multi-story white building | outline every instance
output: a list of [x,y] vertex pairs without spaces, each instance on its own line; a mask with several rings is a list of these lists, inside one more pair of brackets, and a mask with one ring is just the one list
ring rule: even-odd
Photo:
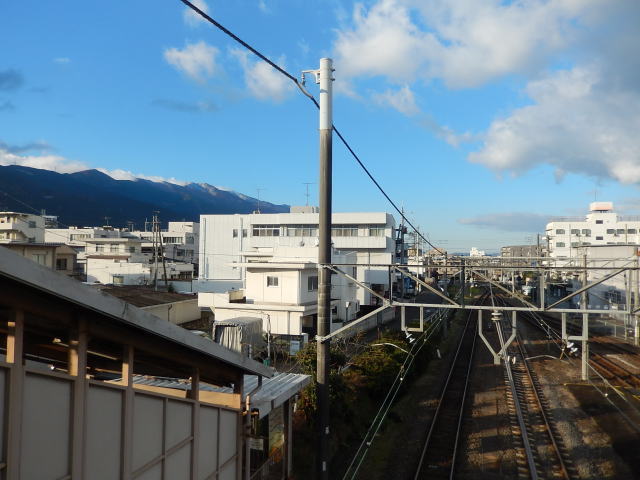
[[6,212],[0,212],[0,243],[18,242],[27,243],[44,243],[45,220],[42,216],[16,212]]
[[[174,261],[197,264],[199,260],[198,256],[199,240],[199,224],[196,222],[168,222],[168,229],[160,231],[164,248],[164,254],[167,259]],[[143,252],[153,253],[153,232],[149,231],[134,231],[128,233],[141,239],[145,242],[142,245]]]
[[604,245],[640,245],[640,217],[620,216],[614,212],[612,202],[591,202],[590,211],[585,217],[562,217],[554,218],[546,227],[546,237],[548,244],[549,256],[563,262],[570,261],[576,258],[580,247]]
[[[317,246],[319,214],[316,207],[292,207],[291,213],[268,214],[202,215],[200,221],[200,269],[198,290],[205,292],[225,292],[229,290],[243,288],[247,267],[243,265],[249,258],[262,255],[271,256],[275,247],[294,247]],[[393,264],[396,244],[394,237],[395,221],[392,215],[382,212],[366,212],[362,213],[332,213],[333,228],[332,239],[334,249],[343,252],[354,252],[356,264]],[[383,293],[389,290],[388,268],[363,266],[355,268],[356,278],[374,290]],[[358,289],[358,299],[363,306],[374,303],[375,298],[363,289]]]
[[120,230],[111,228],[93,227],[78,227],[72,226],[68,228],[46,228],[44,235],[45,242],[58,243],[63,243],[74,249],[77,253],[77,264],[82,273],[86,275],[86,259],[87,241],[92,239],[113,238],[119,238],[121,234]]
[[[312,339],[316,333],[318,307],[317,303],[318,291],[317,247],[275,247],[272,255],[249,258],[246,263],[239,264],[245,271],[245,288],[224,293],[214,293],[198,292],[198,305],[202,308],[211,309],[215,316],[215,321],[251,316],[263,319],[263,330],[274,335],[297,336],[308,334]],[[356,284],[342,275],[331,275],[331,331],[339,328],[346,322],[356,318],[359,309]],[[334,252],[333,257],[335,263],[355,263],[356,252],[344,254]],[[352,274],[355,267],[346,267],[347,273]]]
[[[97,238],[85,240],[87,246],[86,253],[86,266],[87,282],[120,285],[143,285],[152,283],[155,276],[155,266],[151,255],[142,252],[143,241],[137,238],[129,237],[120,237],[118,238]],[[165,268],[167,273],[167,280],[191,280],[193,272],[193,265],[185,263],[165,262],[165,267],[160,260],[157,265],[159,282],[163,280]]]

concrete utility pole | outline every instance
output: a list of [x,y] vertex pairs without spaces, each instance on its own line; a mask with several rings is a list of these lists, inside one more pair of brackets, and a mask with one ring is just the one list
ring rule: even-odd
[[318,261],[319,274],[318,289],[317,350],[317,378],[316,382],[317,400],[317,418],[319,443],[317,453],[318,479],[329,480],[329,386],[330,342],[322,339],[330,333],[331,311],[331,271],[325,266],[331,263],[332,189],[332,73],[332,58],[321,58],[319,70],[303,72],[303,81],[305,72],[314,74],[316,81],[320,86],[320,97],[319,136],[320,140],[319,197],[319,238]]

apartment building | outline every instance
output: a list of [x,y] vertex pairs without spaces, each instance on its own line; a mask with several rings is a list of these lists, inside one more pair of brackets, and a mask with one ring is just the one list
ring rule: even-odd
[[[273,255],[248,257],[247,262],[237,265],[245,270],[245,288],[224,293],[198,292],[198,304],[201,308],[213,310],[215,322],[250,316],[262,319],[263,331],[275,335],[291,337],[305,335],[312,339],[316,333],[318,307],[317,303],[318,291],[317,247],[275,247]],[[331,275],[331,331],[341,327],[344,323],[355,319],[359,310],[356,284],[342,275]],[[344,254],[333,252],[333,261],[337,263],[355,263],[356,252]],[[344,267],[348,274],[352,274],[356,267]]]
[[[268,214],[204,215],[200,217],[199,279],[197,287],[199,291],[220,293],[243,287],[247,269],[245,265],[249,258],[262,255],[271,256],[276,247],[294,247],[317,246],[319,214],[316,207],[291,207],[291,213]],[[332,213],[332,241],[334,249],[341,252],[354,252],[355,263],[364,265],[356,268],[356,278],[376,291],[384,292],[389,290],[389,276],[387,267],[370,267],[363,264],[385,265],[394,263],[395,247],[395,221],[392,215],[382,212],[355,212],[351,213]],[[363,289],[358,289],[359,304],[368,305],[374,303],[375,298]]]
[[614,212],[613,202],[591,202],[589,212],[585,217],[560,217],[552,219],[546,226],[546,239],[548,243],[549,256],[562,261],[569,261],[576,258],[580,247],[606,245],[640,245],[640,216],[621,216]]
[[[199,244],[199,222],[168,222],[167,229],[160,232],[164,249],[164,254],[166,258],[173,261],[197,264],[199,260],[198,254]],[[142,244],[143,252],[149,253],[153,253],[153,232],[132,230],[129,234],[141,239],[145,242]]]
[[58,272],[70,276],[78,275],[77,264],[77,256],[75,251],[61,242],[47,241],[45,234],[45,218],[41,216],[16,212],[0,212],[0,246],[7,248],[24,257]]
[[[97,238],[84,240],[86,244],[86,268],[87,282],[120,285],[139,285],[150,284],[156,276],[155,271],[156,266],[151,255],[142,251],[143,240],[133,237],[118,237],[114,238]],[[164,266],[160,260],[157,265],[158,272],[157,277],[164,280],[165,268],[167,280],[191,280],[193,273],[193,265],[188,263],[166,262]]]
[[0,213],[0,243],[16,242],[31,243],[44,243],[45,220],[42,216],[17,212],[5,211]]

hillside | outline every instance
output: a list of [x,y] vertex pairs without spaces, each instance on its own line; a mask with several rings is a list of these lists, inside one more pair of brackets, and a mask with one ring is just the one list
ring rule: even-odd
[[[128,221],[134,222],[138,228],[157,211],[162,222],[170,220],[199,221],[199,214],[217,214],[250,213],[258,208],[258,199],[203,183],[189,183],[184,186],[166,182],[157,182],[143,179],[127,180],[117,180],[97,170],[88,170],[66,174],[51,171],[20,166],[0,166],[0,209],[30,213],[38,213],[44,209],[49,215],[57,215],[63,225],[90,226],[103,224],[105,216],[110,218],[109,223],[114,226],[126,226]],[[260,210],[264,213],[288,212],[288,205],[277,205],[261,201]]]

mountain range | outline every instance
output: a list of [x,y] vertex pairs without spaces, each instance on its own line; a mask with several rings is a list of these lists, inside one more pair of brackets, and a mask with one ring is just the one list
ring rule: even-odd
[[109,217],[109,224],[115,226],[126,226],[128,222],[134,222],[134,228],[141,228],[146,220],[150,220],[154,212],[158,210],[161,223],[169,221],[199,221],[200,214],[219,214],[250,213],[258,209],[263,213],[289,212],[289,205],[277,205],[204,183],[188,183],[184,185],[137,178],[133,180],[117,180],[100,171],[93,169],[70,173],[59,173],[47,170],[14,165],[0,166],[0,211],[14,211],[39,214],[44,209],[48,215],[57,215],[61,225],[94,226],[105,224],[105,217]]

